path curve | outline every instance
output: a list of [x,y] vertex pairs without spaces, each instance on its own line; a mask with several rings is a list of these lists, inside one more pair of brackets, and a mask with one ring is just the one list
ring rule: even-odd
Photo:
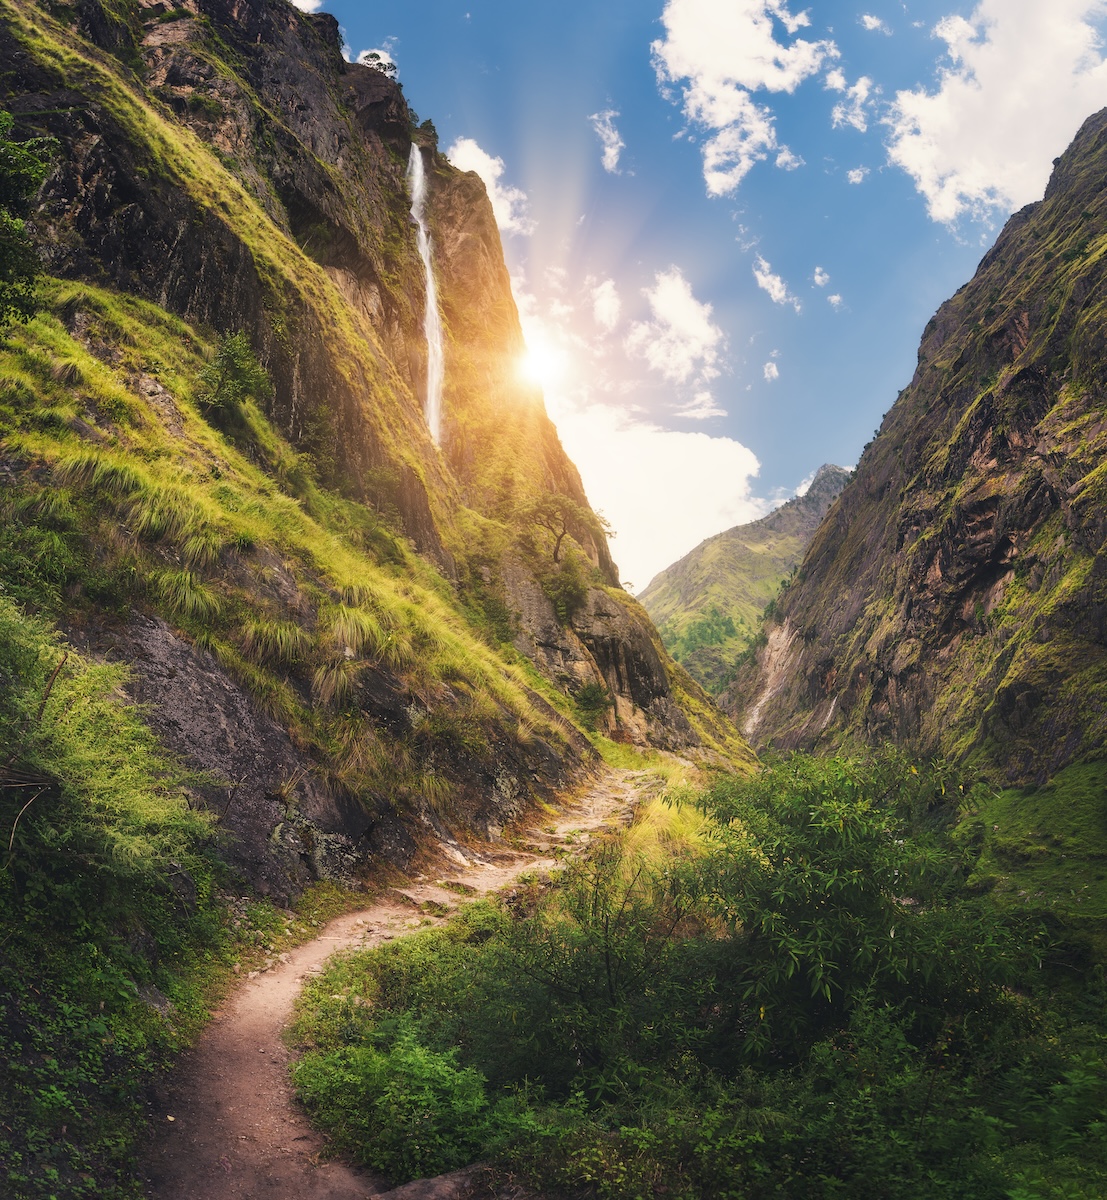
[[236,990],[155,1096],[154,1133],[141,1166],[151,1200],[362,1200],[388,1192],[384,1178],[339,1161],[322,1158],[326,1139],[309,1124],[295,1101],[289,1073],[291,1055],[282,1038],[302,983],[339,949],[376,946],[425,926],[426,918],[415,910],[425,900],[457,908],[458,894],[438,884],[461,883],[481,895],[501,889],[525,871],[553,867],[557,861],[550,853],[556,845],[586,845],[592,833],[628,818],[653,779],[640,772],[611,770],[543,828],[528,830],[523,850],[487,846],[483,853],[456,853],[456,867],[436,881],[417,880],[370,907],[332,920],[316,938],[282,956],[282,961]]

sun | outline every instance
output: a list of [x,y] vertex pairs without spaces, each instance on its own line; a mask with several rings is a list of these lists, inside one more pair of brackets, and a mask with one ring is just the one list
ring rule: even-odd
[[527,348],[518,361],[517,367],[520,378],[525,382],[544,389],[552,388],[564,379],[567,367],[566,356],[561,348],[553,344],[545,336],[536,336],[532,334],[528,336]]

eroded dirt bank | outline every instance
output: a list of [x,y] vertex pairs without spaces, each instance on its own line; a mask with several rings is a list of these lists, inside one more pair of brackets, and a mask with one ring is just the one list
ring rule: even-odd
[[[244,982],[227,1000],[200,1039],[156,1097],[155,1134],[142,1164],[151,1200],[225,1200],[270,1197],[274,1200],[359,1200],[388,1194],[387,1180],[342,1162],[322,1159],[326,1139],[311,1128],[297,1104],[288,1078],[290,1054],[282,1039],[302,982],[339,949],[375,946],[427,925],[417,906],[427,900],[456,909],[459,894],[443,884],[462,884],[481,895],[503,888],[524,872],[555,866],[554,846],[585,845],[594,832],[628,819],[636,803],[656,779],[640,772],[610,771],[585,794],[542,827],[536,819],[524,850],[492,848],[465,855],[449,872],[434,879],[419,879],[360,911],[330,921],[318,937],[282,956],[282,961],[255,978]],[[395,1197],[456,1197],[468,1191],[460,1182],[432,1188],[417,1184],[398,1189]]]

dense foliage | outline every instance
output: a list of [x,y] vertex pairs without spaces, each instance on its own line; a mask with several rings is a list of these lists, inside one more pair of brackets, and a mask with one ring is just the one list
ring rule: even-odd
[[35,309],[34,283],[40,269],[39,259],[26,225],[36,191],[48,173],[50,158],[55,148],[53,139],[37,138],[21,141],[11,138],[14,120],[11,113],[0,110],[0,328],[14,320],[26,320]]
[[[643,857],[628,839],[607,841],[593,856],[567,868],[551,888],[525,887],[503,903],[474,905],[447,928],[340,961],[313,987],[300,1015],[299,1036],[308,1050],[296,1072],[301,1095],[342,1147],[399,1178],[435,1172],[487,1155],[550,1186],[613,1197],[856,1198],[1098,1197],[1107,1181],[1107,1033],[1102,1022],[1103,981],[1047,937],[1039,920],[1006,912],[964,886],[974,852],[949,834],[949,821],[981,800],[968,779],[942,766],[920,770],[893,756],[870,762],[788,760],[751,782],[723,781],[700,799],[705,818],[699,849]],[[417,1162],[389,1151],[424,1130]]]

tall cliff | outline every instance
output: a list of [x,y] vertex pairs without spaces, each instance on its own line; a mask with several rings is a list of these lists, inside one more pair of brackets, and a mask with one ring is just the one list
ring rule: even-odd
[[[82,651],[130,664],[132,691],[164,744],[204,774],[194,791],[221,816],[231,861],[258,887],[287,896],[309,877],[353,871],[378,856],[407,865],[420,835],[493,834],[525,804],[569,782],[593,754],[586,731],[744,764],[750,751],[666,653],[643,610],[621,591],[600,527],[536,391],[520,384],[515,367],[523,342],[491,207],[479,178],[456,171],[438,152],[431,124],[416,127],[400,86],[377,70],[344,61],[334,18],[302,13],[285,0],[58,0],[0,0],[1,98],[23,136],[50,134],[59,145],[34,221],[46,264],[42,313],[0,345],[0,583],[25,606],[51,618]],[[404,175],[413,140],[424,156],[447,360],[441,449],[430,440],[422,412],[427,356],[422,317],[427,292]],[[241,333],[272,385],[224,404],[210,364]],[[564,546],[552,545],[550,519],[565,524]]]
[[1107,110],[1089,118],[1056,166],[1044,199],[1014,214],[966,287],[941,307],[924,332],[915,373],[860,459],[854,476],[817,533],[795,580],[778,602],[766,645],[724,698],[756,743],[790,748],[895,741],[921,752],[971,756],[1013,781],[1043,780],[1070,762],[1104,755],[1107,737],[1107,536],[1104,456],[1107,451],[1107,192]]
[[720,693],[733,677],[739,658],[758,637],[760,617],[790,573],[797,567],[818,526],[847,481],[849,473],[840,467],[825,464],[817,471],[804,495],[794,497],[761,519],[730,529],[708,539],[655,577],[639,598],[656,625],[668,650],[694,678],[712,693]]

